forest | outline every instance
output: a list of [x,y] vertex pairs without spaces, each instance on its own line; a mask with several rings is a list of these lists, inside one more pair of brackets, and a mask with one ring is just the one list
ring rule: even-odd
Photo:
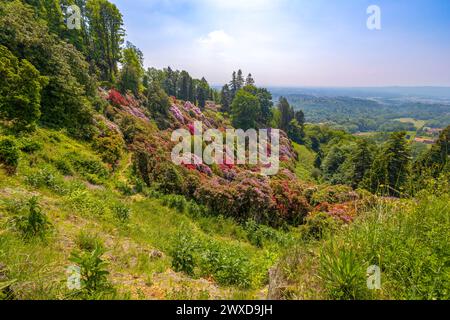
[[[171,300],[238,299],[296,299],[364,300],[368,299],[443,300],[450,299],[450,219],[450,136],[449,105],[441,104],[404,103],[393,109],[365,99],[300,96],[273,96],[269,89],[258,86],[257,79],[239,69],[230,74],[230,81],[217,90],[204,77],[197,79],[184,70],[144,68],[144,56],[138,45],[127,42],[122,13],[108,0],[0,0],[0,300],[53,300],[166,299]],[[280,129],[280,172],[274,177],[260,175],[260,165],[186,163],[178,166],[171,162],[171,132],[182,127],[192,133],[194,123],[200,120],[207,129]],[[426,126],[442,128],[432,145],[419,147],[412,142],[409,131],[417,131],[416,125],[395,120],[403,117],[426,121]],[[68,29],[64,7],[78,5],[82,16],[81,29]],[[374,290],[367,286],[367,272],[373,265],[381,268],[382,286]],[[353,135],[367,130],[380,132],[376,136]]]

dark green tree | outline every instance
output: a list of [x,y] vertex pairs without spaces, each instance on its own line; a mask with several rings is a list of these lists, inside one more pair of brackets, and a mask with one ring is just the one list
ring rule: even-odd
[[119,80],[118,84],[119,90],[123,93],[130,91],[136,95],[138,95],[140,91],[142,86],[142,82],[144,74],[143,63],[143,55],[141,51],[132,44],[128,42],[126,47],[123,51],[122,68],[120,72]]
[[88,59],[95,63],[100,72],[100,79],[113,83],[118,72],[118,63],[121,57],[121,47],[123,43],[125,34],[123,27],[123,20],[122,15],[115,5],[106,0],[87,0],[86,5],[86,13],[88,22],[90,42]]
[[252,74],[249,74],[246,79],[245,84],[247,86],[253,86],[255,85],[255,81],[252,76]]
[[281,129],[287,132],[288,131],[290,122],[294,119],[294,111],[292,107],[289,104],[286,98],[282,97],[281,96],[278,104],[278,108],[280,112],[281,117],[280,122],[280,129]]
[[232,108],[231,115],[234,128],[240,129],[247,130],[247,129],[256,128],[256,121],[259,117],[260,111],[260,106],[258,98],[254,95],[245,90],[241,89],[237,93],[235,98],[232,104]]
[[410,151],[405,138],[406,134],[405,132],[398,132],[391,135],[389,139],[381,149],[376,157],[369,173],[365,180],[364,184],[370,191],[395,196],[403,195],[410,172],[410,166],[411,158]]
[[4,120],[11,121],[14,129],[19,131],[33,129],[41,114],[40,110],[41,94],[42,87],[47,83],[48,79],[41,76],[39,72],[31,63],[24,59],[20,61],[6,47],[0,45],[0,119]]
[[226,83],[226,85],[224,85],[221,91],[221,101],[222,111],[225,112],[229,113],[231,110],[231,92],[229,87]]

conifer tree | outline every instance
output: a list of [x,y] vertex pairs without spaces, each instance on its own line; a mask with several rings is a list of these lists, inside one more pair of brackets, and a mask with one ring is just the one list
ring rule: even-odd
[[254,86],[255,84],[255,82],[252,76],[252,74],[249,74],[246,79],[245,84],[247,86]]

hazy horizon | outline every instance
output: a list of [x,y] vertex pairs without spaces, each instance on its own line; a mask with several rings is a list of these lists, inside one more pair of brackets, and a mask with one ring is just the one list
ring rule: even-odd
[[[127,39],[140,48],[145,56],[145,66],[161,68],[170,66],[175,69],[185,69],[198,78],[204,76],[210,83],[221,84],[228,82],[233,70],[242,69],[245,74],[252,73],[258,85],[286,87],[333,87],[450,86],[450,1],[400,0],[396,1],[382,0],[375,1],[359,0],[332,1],[280,0],[276,1],[262,0],[139,0],[132,1],[113,0],[122,12],[127,31]],[[367,8],[374,4],[381,8],[381,30],[369,30],[366,25],[368,17]]]

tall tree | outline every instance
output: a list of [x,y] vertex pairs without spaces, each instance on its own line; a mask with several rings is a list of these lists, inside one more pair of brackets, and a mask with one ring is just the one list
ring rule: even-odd
[[235,71],[233,71],[232,78],[229,85],[231,96],[231,101],[233,100],[236,94],[239,89],[238,88],[237,80],[237,76]]
[[244,77],[243,79],[243,74],[242,70],[239,69],[237,73],[236,80],[236,89],[239,90],[243,88],[245,84]]
[[41,94],[42,87],[47,83],[47,78],[41,77],[39,72],[31,63],[24,59],[20,61],[5,47],[0,44],[0,119],[10,121],[18,131],[33,129],[41,114],[40,110]]
[[295,112],[295,118],[300,126],[304,126],[305,122],[305,116],[303,111],[301,110]]
[[121,47],[123,43],[125,34],[123,27],[123,20],[122,15],[115,5],[106,0],[87,0],[86,7],[86,13],[88,21],[90,40],[89,59],[93,61],[100,71],[100,79],[104,81],[114,82],[116,76],[118,71],[118,63],[121,57]]
[[357,142],[356,148],[350,158],[352,165],[352,173],[350,178],[353,189],[354,188],[358,187],[363,180],[366,175],[369,171],[372,165],[373,161],[373,157],[372,150],[370,149],[368,141],[366,139],[362,139]]
[[290,122],[294,119],[294,111],[292,107],[289,104],[286,98],[284,97],[280,97],[278,108],[280,112],[281,118],[280,129],[281,129],[287,132],[289,127]]
[[246,129],[256,128],[256,120],[258,119],[260,111],[260,106],[258,98],[256,96],[245,90],[241,89],[237,93],[232,105],[231,118],[232,118],[233,126],[238,129],[248,130]]
[[136,95],[140,92],[143,78],[144,74],[143,63],[143,54],[139,49],[129,42],[127,42],[127,46],[123,51],[123,56],[122,69],[120,73],[119,88],[122,93],[126,93],[128,90],[132,92]]
[[206,105],[206,102],[209,96],[209,87],[208,83],[204,77],[199,81],[197,83],[197,90],[196,88],[197,94],[197,100],[198,104],[201,109],[204,109]]
[[221,91],[221,101],[222,111],[225,112],[230,112],[231,110],[231,92],[229,87],[226,83],[226,85],[224,85]]
[[380,151],[375,159],[371,169],[363,184],[373,192],[379,192],[394,196],[399,196],[403,193],[410,171],[410,162],[411,160],[410,151],[405,138],[407,133],[403,132],[398,132],[392,134]]
[[255,82],[252,76],[252,74],[248,74],[247,79],[246,77],[245,85],[247,86],[251,85],[249,86],[254,86],[255,84]]

